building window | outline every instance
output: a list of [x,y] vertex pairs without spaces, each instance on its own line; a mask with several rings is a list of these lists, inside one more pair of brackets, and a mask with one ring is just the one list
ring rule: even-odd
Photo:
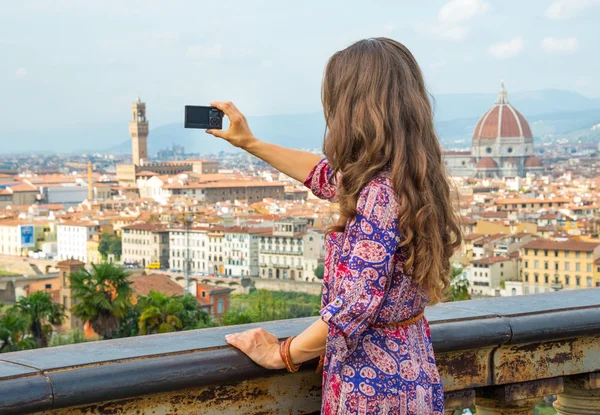
[[576,268],[575,270],[578,271],[580,271],[580,263],[578,262],[575,264]]
[[580,251],[576,251],[575,256],[576,258],[580,258]]
[[549,265],[547,261],[545,261],[544,264],[544,269],[548,270],[549,269]]
[[565,258],[568,258],[569,256],[569,251],[565,251]]
[[586,282],[586,287],[588,288],[592,288],[592,279],[591,277],[587,277]]
[[554,252],[554,256],[557,257],[558,257],[558,252],[556,249]]
[[524,274],[525,280],[525,282],[529,282],[529,274],[527,273]]
[[538,283],[539,281],[538,274],[536,274],[534,275],[535,279],[535,283]]
[[545,274],[544,278],[545,280],[545,284],[548,284],[549,282],[549,278],[548,274]]
[[581,277],[580,276],[576,276],[576,286],[579,287],[580,287],[581,279]]
[[565,271],[569,271],[569,269],[570,267],[568,262],[565,262]]
[[217,313],[220,314],[224,313],[224,300],[223,298],[219,298],[217,301]]
[[570,285],[570,278],[569,276],[565,276],[565,285],[568,285],[566,286]]
[[538,260],[534,260],[534,269],[538,269]]

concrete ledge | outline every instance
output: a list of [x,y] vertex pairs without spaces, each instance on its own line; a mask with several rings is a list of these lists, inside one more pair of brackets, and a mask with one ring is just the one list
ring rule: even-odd
[[[289,374],[261,369],[240,352],[224,343],[224,334],[262,326],[282,338],[298,333],[314,321],[315,317],[307,318],[239,326],[233,326],[81,344],[4,354],[0,355],[0,413],[25,413],[86,405],[184,390],[191,388],[215,388],[220,385],[240,385]],[[442,304],[427,310],[441,374],[447,391],[457,391],[486,386],[570,374],[600,371],[600,338],[592,336],[600,332],[600,288],[529,296],[491,299]],[[305,371],[303,377],[311,391],[319,387],[321,376]],[[314,411],[315,401],[314,393],[305,410]],[[512,363],[520,360],[520,365],[518,371]],[[303,368],[310,370],[314,363]],[[228,393],[236,388],[231,386]]]

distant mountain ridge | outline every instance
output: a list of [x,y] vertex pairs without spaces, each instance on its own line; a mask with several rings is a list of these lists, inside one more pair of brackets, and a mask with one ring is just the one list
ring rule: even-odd
[[[568,135],[577,131],[585,131],[600,122],[600,98],[589,98],[575,92],[560,90],[547,90],[511,93],[509,89],[509,100],[529,121],[536,137],[558,134]],[[105,124],[80,126],[58,131],[22,131],[14,133],[0,133],[2,153],[19,152],[107,152],[130,153],[131,147],[127,125],[108,120]],[[457,140],[469,141],[474,127],[481,115],[493,105],[496,99],[496,93],[478,94],[441,94],[435,97],[433,105],[436,125],[442,143],[453,143]],[[253,116],[248,117],[253,132],[266,141],[295,148],[321,148],[326,125],[321,111],[308,114]],[[224,141],[205,134],[203,130],[187,130],[183,128],[183,120],[173,120],[175,122],[151,128],[148,142],[150,154],[173,144],[185,146],[187,152],[202,153],[206,152],[235,151],[236,149]],[[152,111],[152,103],[148,103],[149,111]]]

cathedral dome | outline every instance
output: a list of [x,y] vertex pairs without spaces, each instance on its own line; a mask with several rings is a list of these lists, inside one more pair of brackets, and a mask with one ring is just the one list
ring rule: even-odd
[[531,168],[532,167],[543,167],[543,164],[539,158],[534,156],[529,156],[525,162],[524,166],[527,167]]
[[525,117],[508,102],[507,93],[503,81],[501,86],[495,105],[484,114],[476,125],[473,135],[474,143],[482,139],[522,138],[533,138],[530,127]]
[[483,158],[477,163],[476,168],[484,168],[494,169],[498,168],[498,165],[494,159],[487,157]]

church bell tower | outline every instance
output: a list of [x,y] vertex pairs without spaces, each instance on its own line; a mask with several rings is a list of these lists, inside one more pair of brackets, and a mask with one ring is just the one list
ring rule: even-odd
[[134,165],[139,166],[141,165],[143,160],[147,160],[148,156],[147,149],[147,139],[149,132],[149,125],[146,116],[146,105],[141,100],[138,95],[137,101],[132,104],[132,119],[129,123],[129,130],[132,140],[132,161]]

